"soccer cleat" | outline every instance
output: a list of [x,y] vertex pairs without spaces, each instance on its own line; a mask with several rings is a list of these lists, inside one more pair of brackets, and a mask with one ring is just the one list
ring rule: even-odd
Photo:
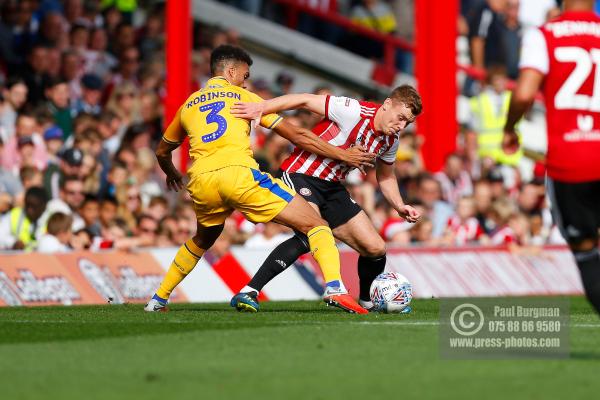
[[159,297],[155,294],[145,306],[143,311],[150,312],[164,312],[168,311],[167,305],[168,303],[166,300]]
[[323,300],[326,304],[330,306],[334,306],[342,309],[350,313],[363,314],[367,314],[370,312],[362,307],[343,289],[330,287],[328,285],[323,296]]
[[238,311],[251,312],[259,312],[259,303],[257,299],[258,293],[253,291],[251,292],[239,293],[234,296],[233,297],[230,302],[231,307],[235,307]]

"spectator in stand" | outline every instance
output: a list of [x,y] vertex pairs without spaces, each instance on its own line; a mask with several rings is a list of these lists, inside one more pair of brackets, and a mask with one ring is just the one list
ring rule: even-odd
[[494,227],[490,233],[490,245],[504,245],[517,242],[517,238],[515,233],[509,224],[513,216],[517,214],[516,206],[511,201],[506,198],[500,198],[502,199],[495,200],[491,207],[490,218],[494,225]]
[[101,103],[103,87],[103,81],[99,76],[91,74],[84,74],[81,80],[82,97],[74,102],[72,106],[72,114],[76,115],[80,113],[85,113],[97,116],[101,113],[102,109]]
[[59,154],[59,161],[58,165],[53,163],[49,164],[44,173],[44,185],[51,199],[55,199],[59,197],[61,181],[68,176],[73,177],[79,177],[81,174],[81,167],[83,163],[83,153],[81,150],[74,148],[70,148]]
[[275,80],[274,96],[279,96],[292,93],[292,89],[294,84],[294,76],[288,72],[284,71],[280,71]]
[[32,251],[36,246],[38,238],[42,235],[45,230],[45,226],[42,222],[42,215],[44,214],[48,200],[45,190],[41,187],[33,187],[28,189],[25,194],[24,207],[16,207],[0,218],[0,249],[7,250],[7,249]]
[[448,220],[453,214],[453,209],[448,203],[442,200],[441,188],[439,182],[429,175],[422,175],[418,181],[418,187],[417,198],[420,199],[426,212],[424,215],[428,216],[433,225],[432,230],[432,234],[433,238],[440,238],[443,234]]
[[91,194],[85,194],[84,199],[78,211],[78,213],[83,221],[85,229],[86,229],[95,236],[101,236],[101,228],[99,223],[100,205],[99,201],[97,197]]
[[162,12],[153,12],[148,17],[141,33],[139,46],[141,53],[142,59],[146,61],[151,60],[156,57],[157,53],[164,47],[164,24]]
[[505,153],[501,147],[504,126],[511,94],[507,87],[507,80],[505,68],[499,65],[494,65],[487,70],[487,84],[481,94],[470,99],[470,124],[469,129],[477,135],[478,155],[482,162],[482,170],[488,169],[495,163],[517,166],[523,155],[522,150],[510,155]]
[[106,110],[116,114],[121,123],[121,127],[119,129],[125,130],[133,124],[139,118],[138,90],[136,86],[130,82],[123,82],[114,88],[106,105]]
[[83,68],[82,57],[78,52],[71,50],[67,50],[62,53],[61,62],[61,69],[60,76],[67,82],[69,89],[69,93],[70,99],[77,99],[81,97],[81,92],[80,79],[83,73]]
[[3,141],[7,141],[15,134],[15,128],[18,112],[24,105],[27,99],[28,90],[24,80],[17,77],[13,77],[8,80],[2,89],[0,99],[0,137]]
[[518,72],[518,57],[520,46],[520,38],[522,34],[522,29],[518,19],[519,5],[519,0],[487,0],[487,4],[482,7],[470,28],[470,43],[473,66],[483,69],[495,65],[501,65],[505,67],[510,77],[516,79]]
[[101,27],[96,27],[91,30],[90,36],[89,47],[83,55],[84,63],[84,72],[96,75],[104,79],[110,75],[111,70],[115,68],[118,63],[116,58],[107,51],[108,41],[107,31]]
[[34,106],[42,103],[45,98],[44,93],[49,77],[47,72],[48,68],[48,49],[42,45],[36,45],[30,49],[27,59],[27,63],[22,71],[21,76],[27,86],[28,90],[27,98],[29,103]]
[[544,191],[544,187],[531,182],[521,185],[518,195],[517,199],[517,203],[520,211],[527,215],[530,215],[541,212],[545,199]]
[[18,170],[26,167],[37,168],[43,169],[43,166],[38,163],[35,158],[35,148],[33,138],[32,136],[23,136],[19,137],[17,145],[17,163],[14,167]]
[[[43,186],[43,176],[42,172],[38,169],[30,166],[27,166],[20,169],[19,174],[19,178],[22,184],[24,191],[32,187]],[[20,196],[16,199],[18,200],[18,204],[22,204]]]
[[139,185],[127,182],[129,183],[117,188],[116,196],[119,203],[118,212],[118,216],[126,222],[129,230],[133,230],[136,225],[136,219],[141,216],[143,207]]
[[144,246],[151,246],[155,245],[157,239],[158,231],[158,222],[152,217],[148,215],[144,214],[137,218],[137,221],[135,235],[141,239]]
[[84,57],[88,46],[90,34],[88,27],[80,24],[75,24],[71,26],[69,35],[70,41],[70,49],[76,51],[82,57]]
[[85,227],[85,223],[78,213],[85,198],[85,195],[83,191],[83,183],[79,177],[73,176],[67,176],[62,179],[58,198],[55,198],[49,201],[47,205],[47,211],[48,217],[56,212],[60,212],[69,215],[73,216],[73,230],[75,231]]
[[41,44],[48,47],[55,47],[63,49],[68,45],[68,40],[69,40],[66,29],[68,26],[63,15],[58,11],[50,11],[45,14],[42,20],[37,39],[37,43]]
[[28,111],[23,111],[18,115],[15,128],[15,134],[4,144],[4,152],[2,158],[3,165],[5,169],[11,172],[16,176],[22,164],[22,155],[19,151],[19,142],[21,142],[21,146],[32,143],[34,148],[31,161],[36,168],[43,169],[47,162],[47,154],[43,138],[38,134],[39,126],[34,114]]
[[[2,204],[5,206],[12,203],[15,197],[23,191],[23,188],[20,180],[10,171],[5,169],[2,165],[2,156],[4,148],[4,142],[0,136],[0,194],[2,194]],[[7,211],[5,208],[3,211]]]
[[464,245],[476,243],[482,240],[484,233],[476,217],[477,210],[474,198],[471,196],[463,196],[458,200],[456,208],[456,215],[452,216],[448,221],[444,237],[442,242],[447,245],[465,246]]
[[155,196],[150,199],[147,209],[146,207],[146,214],[153,218],[157,221],[162,221],[166,217],[169,212],[169,206],[168,202],[166,198],[161,196]]
[[140,59],[139,50],[135,47],[130,47],[123,50],[120,54],[118,68],[117,72],[112,77],[108,86],[108,91],[109,95],[116,87],[120,87],[126,83],[131,84],[136,90],[139,86],[139,81],[137,75],[139,68],[139,57]]
[[440,183],[444,200],[452,205],[456,205],[459,198],[472,195],[473,189],[471,178],[464,168],[464,164],[462,158],[457,154],[450,154],[446,159],[444,170],[439,172],[434,175],[435,179]]
[[520,0],[507,0],[502,35],[502,44],[504,52],[504,58],[508,76],[512,79],[516,79],[519,71],[519,58],[521,42],[521,38],[523,33],[523,28],[520,23],[519,18],[519,12]]
[[41,236],[37,245],[37,251],[44,253],[60,253],[67,252],[71,250],[69,246],[72,236],[72,224],[73,220],[72,216],[60,212],[56,212],[49,217],[47,224],[47,233]]
[[[394,34],[397,25],[393,9],[386,3],[379,0],[363,0],[352,8],[350,14],[350,18],[357,24],[370,28],[384,34]],[[346,46],[355,51],[364,57],[381,59],[383,55],[383,47],[381,43],[360,35],[352,35],[346,39]]]
[[100,191],[100,198],[112,197],[116,197],[117,188],[123,185],[127,181],[128,171],[126,166],[123,162],[115,161],[112,165],[105,182],[103,182]]
[[64,136],[63,132],[61,128],[55,125],[53,125],[45,130],[43,137],[46,147],[48,154],[48,169],[51,164],[55,165],[59,165],[60,160],[59,158],[59,154],[64,144],[63,136]]
[[66,140],[73,134],[73,116],[70,103],[70,96],[68,82],[63,79],[48,79],[47,86],[45,93],[47,100],[48,98],[47,106],[53,116],[55,124],[63,131],[63,139]]
[[117,200],[113,197],[106,197],[101,199],[100,203],[99,214],[99,221],[101,230],[105,230],[109,228],[111,223],[117,218],[118,208],[118,204]]
[[47,48],[47,63],[48,63],[46,72],[49,78],[56,79],[61,77],[62,67],[62,52],[57,48]]
[[101,135],[103,142],[103,147],[111,158],[117,151],[119,147],[125,131],[122,127],[121,121],[117,114],[107,110],[103,110],[98,119],[98,123],[97,128]]
[[74,251],[82,251],[90,249],[94,236],[92,233],[85,229],[80,229],[80,230],[73,232],[71,238],[69,245]]
[[437,240],[433,238],[432,234],[433,230],[433,226],[432,222],[429,218],[425,217],[420,219],[409,232],[411,235],[411,243],[416,244],[434,246],[437,242]]
[[474,188],[474,197],[476,209],[476,217],[481,227],[485,234],[489,234],[494,227],[493,224],[489,219],[493,199],[491,186],[489,182],[485,180],[482,180],[475,183]]

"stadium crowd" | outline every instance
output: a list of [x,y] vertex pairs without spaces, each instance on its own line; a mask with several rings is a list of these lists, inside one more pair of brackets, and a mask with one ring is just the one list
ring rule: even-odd
[[[5,0],[0,10],[0,250],[64,251],[70,249],[90,249],[180,246],[196,229],[195,215],[187,192],[168,192],[152,151],[162,135],[164,86],[164,3],[159,1],[63,0]],[[487,20],[506,21],[517,0],[465,1],[460,21],[473,46],[473,64],[489,68],[488,85],[474,86],[469,115],[461,121],[463,127],[456,153],[448,156],[444,170],[431,175],[425,171],[419,156],[421,139],[410,129],[402,135],[396,163],[396,171],[405,202],[419,208],[424,216],[416,225],[405,222],[385,203],[377,187],[373,169],[363,176],[356,170],[347,181],[348,190],[373,220],[387,242],[399,245],[455,246],[485,244],[507,244],[516,250],[563,241],[550,219],[543,183],[543,166],[539,164],[533,181],[522,181],[518,166],[520,154],[507,158],[498,152],[498,120],[493,127],[485,117],[485,104],[503,104],[507,95],[506,80],[513,62],[503,55],[488,55],[504,37],[503,30]],[[290,236],[290,231],[274,223],[254,225],[235,212],[227,221],[225,230],[211,251],[218,256],[225,254],[233,243],[253,247],[271,247]],[[196,25],[192,57],[193,91],[203,86],[210,74],[209,58],[211,49],[221,44],[240,44],[237,32]],[[276,175],[281,162],[292,152],[290,142],[258,126],[252,133],[253,150],[262,169]],[[255,80],[250,89],[265,99],[294,91],[294,76],[284,70],[271,80]],[[285,116],[289,122],[311,129],[319,118],[302,109]],[[242,8],[253,4],[257,14],[265,10],[261,1],[229,1]],[[371,4],[388,5],[386,1],[366,0],[356,5],[370,10]],[[324,85],[315,88],[314,93],[342,95]],[[496,139],[486,142],[481,139],[488,130]]]

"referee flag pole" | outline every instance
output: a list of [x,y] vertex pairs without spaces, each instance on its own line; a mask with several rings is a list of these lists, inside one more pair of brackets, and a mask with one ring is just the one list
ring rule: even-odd
[[[165,111],[165,127],[171,122],[180,106],[190,94],[191,86],[191,63],[192,37],[191,0],[166,1],[166,88]],[[180,146],[180,170],[185,173],[187,168],[189,144],[187,140]]]

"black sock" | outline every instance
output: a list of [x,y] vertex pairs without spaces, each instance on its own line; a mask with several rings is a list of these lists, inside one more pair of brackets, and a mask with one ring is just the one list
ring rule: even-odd
[[575,259],[580,271],[582,282],[588,299],[598,313],[600,313],[600,255],[599,250],[596,248],[592,250],[583,252],[574,252]]
[[279,245],[272,251],[248,284],[251,288],[261,291],[265,285],[297,260],[300,256],[309,252],[309,248],[301,238],[294,236]]
[[358,260],[358,273],[360,284],[360,299],[364,301],[370,301],[370,287],[375,278],[384,271],[386,262],[386,255],[378,257],[368,257],[360,256]]

